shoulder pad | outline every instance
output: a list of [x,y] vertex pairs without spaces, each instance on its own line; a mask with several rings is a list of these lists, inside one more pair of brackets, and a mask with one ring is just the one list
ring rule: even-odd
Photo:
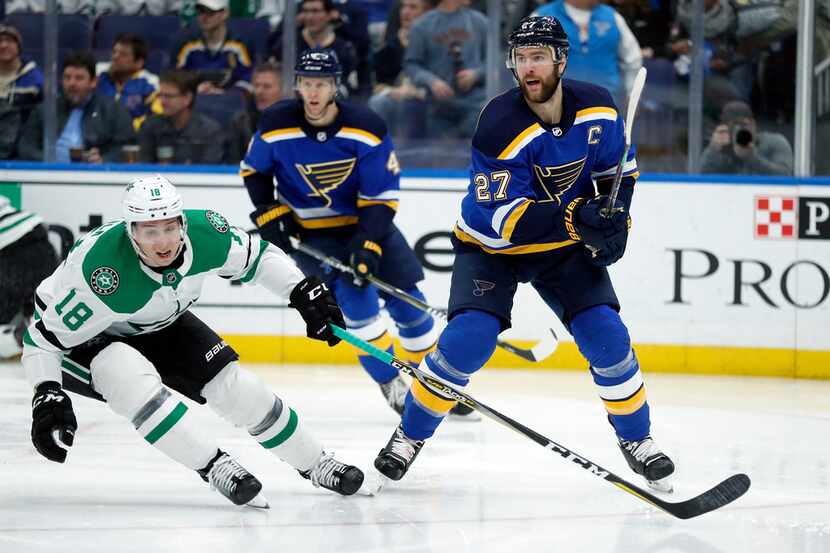
[[595,107],[606,107],[617,110],[615,103],[607,89],[602,87],[588,82],[568,79],[563,79],[563,88],[565,93],[570,95],[575,104],[575,111]]
[[275,130],[287,128],[301,127],[302,119],[302,113],[299,105],[299,101],[295,99],[286,99],[278,102],[267,108],[261,115],[259,125],[259,130],[264,133]]
[[516,87],[492,99],[483,109],[480,115],[472,143],[473,147],[489,157],[497,157],[503,152],[519,137],[531,127],[539,124],[523,100],[520,88]]
[[187,233],[192,248],[193,262],[188,274],[197,274],[223,266],[227,259],[231,244],[232,236],[230,232],[230,226],[226,218],[218,212],[210,210],[184,210],[184,214],[187,220]]
[[112,310],[119,313],[133,313],[145,305],[158,285],[143,273],[139,265],[139,259],[126,233],[125,222],[110,225],[106,225],[92,231],[84,240],[95,240],[84,256],[82,266],[84,280],[89,289]]
[[387,134],[387,128],[383,119],[373,111],[365,107],[346,103],[337,103],[340,110],[340,121],[342,127],[355,128],[371,134],[383,140]]

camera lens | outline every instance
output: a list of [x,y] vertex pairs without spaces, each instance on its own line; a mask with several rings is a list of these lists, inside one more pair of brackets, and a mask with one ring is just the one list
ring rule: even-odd
[[735,137],[735,142],[739,145],[744,147],[751,143],[753,138],[752,134],[749,130],[745,129],[741,129],[736,132]]

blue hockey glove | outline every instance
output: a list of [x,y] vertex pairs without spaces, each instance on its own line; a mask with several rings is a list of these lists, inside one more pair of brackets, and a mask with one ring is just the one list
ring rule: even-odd
[[608,200],[608,196],[599,196],[587,200],[577,199],[568,206],[574,213],[574,227],[580,238],[585,244],[592,263],[598,266],[608,266],[619,260],[624,254],[631,221],[621,201],[617,200],[612,208],[610,217],[605,217],[605,208]]
[[[357,234],[350,242],[348,248],[350,252],[349,262],[357,277],[364,277],[372,275],[376,275],[380,267],[380,263],[382,254],[382,249],[378,244],[366,238],[365,235]],[[368,286],[368,281],[364,278],[359,278],[355,280],[355,284],[361,287]]]
[[298,228],[291,215],[291,211],[288,207],[277,203],[269,206],[259,207],[249,215],[252,221],[257,227],[261,238],[275,245],[287,253],[291,253],[296,250],[291,243],[290,236],[297,236]]

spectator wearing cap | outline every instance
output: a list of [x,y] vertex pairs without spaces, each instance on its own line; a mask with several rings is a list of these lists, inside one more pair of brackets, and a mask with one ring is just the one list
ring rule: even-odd
[[[64,60],[62,78],[62,94],[57,103],[57,126],[60,132],[56,142],[55,158],[57,162],[83,161],[88,163],[119,162],[123,159],[122,147],[135,139],[130,116],[126,109],[111,98],[95,95],[97,81],[94,56],[87,52],[72,53]],[[31,114],[24,127],[19,144],[19,155],[20,159],[44,160],[43,137],[44,117],[41,103]]]
[[17,145],[24,125],[34,107],[42,101],[43,75],[34,61],[23,61],[21,57],[22,45],[22,36],[15,27],[8,25],[0,25],[0,159],[14,159],[17,154]]
[[[296,59],[299,60],[302,53],[309,49],[318,48],[334,50],[342,69],[343,81],[351,96],[358,91],[357,80],[357,57],[355,45],[335,32],[335,24],[339,21],[340,15],[332,0],[301,0],[298,7],[297,23],[300,27],[297,33]],[[268,43],[272,58],[278,62],[284,62],[282,54],[282,29],[278,28],[268,39]]]
[[758,131],[753,113],[749,105],[740,101],[733,101],[726,104],[721,111],[720,123],[714,130],[709,144],[702,154],[701,173],[741,174],[750,175],[793,175],[793,150],[786,138],[780,133]]
[[197,86],[197,79],[192,73],[180,70],[171,70],[161,75],[158,95],[162,108],[162,114],[149,116],[139,131],[140,161],[152,163],[199,164],[222,164],[224,150],[224,137],[222,129],[217,122],[201,113],[194,112],[193,107]]
[[196,5],[197,17],[197,28],[190,28],[177,43],[171,56],[176,68],[197,72],[200,77],[198,94],[219,94],[232,87],[236,87],[248,93],[252,93],[251,78],[255,53],[249,43],[241,38],[234,36],[226,24],[229,16],[228,0],[198,0]]
[[161,113],[161,108],[156,99],[159,86],[158,76],[144,69],[144,65],[148,50],[147,45],[143,38],[133,33],[121,33],[116,38],[113,45],[110,62],[98,63],[97,68],[98,78],[97,93],[104,96],[112,97],[130,112],[135,130],[139,129],[144,120],[150,112]]

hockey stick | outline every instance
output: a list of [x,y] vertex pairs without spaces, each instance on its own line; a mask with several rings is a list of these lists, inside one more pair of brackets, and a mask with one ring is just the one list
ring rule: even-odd
[[[364,278],[381,290],[433,316],[447,321],[447,309],[436,308],[407,293],[406,292],[371,275],[364,277],[357,277],[351,267],[330,256],[312,247],[297,241],[293,241],[294,248],[330,266],[339,271],[357,278]],[[550,356],[556,349],[558,345],[558,338],[553,329],[549,327],[550,337],[546,336],[531,348],[525,349],[500,340],[496,341],[498,346],[530,362],[539,362]]]
[[336,325],[331,325],[335,335],[397,369],[417,379],[422,385],[478,411],[483,415],[519,433],[586,470],[593,475],[606,480],[620,489],[680,519],[689,519],[719,508],[730,503],[743,495],[750,487],[750,478],[745,474],[735,474],[702,494],[682,502],[668,502],[625,480],[584,457],[525,426],[490,407],[430,376],[391,355],[387,352],[375,347]]
[[631,138],[634,121],[641,94],[644,88],[647,74],[645,67],[641,67],[635,77],[629,99],[627,109],[626,118],[624,122],[624,130],[625,146],[623,154],[617,166],[614,178],[603,214],[606,218],[610,218],[617,198],[621,182],[623,170],[629,152],[631,147]]

